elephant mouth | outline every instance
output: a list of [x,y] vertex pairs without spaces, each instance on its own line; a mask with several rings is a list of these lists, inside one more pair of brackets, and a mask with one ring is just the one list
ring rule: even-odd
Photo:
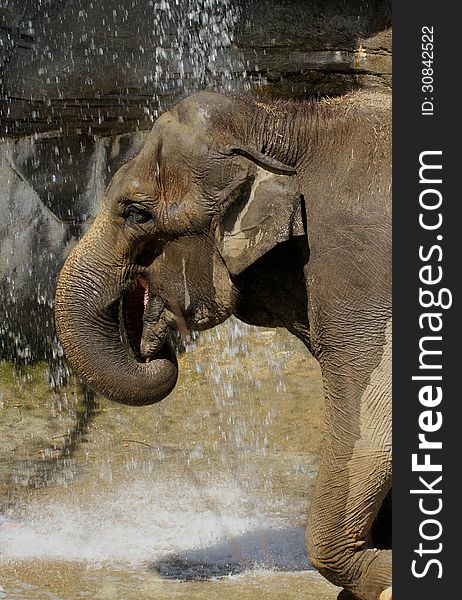
[[122,296],[121,305],[121,338],[131,351],[138,363],[147,363],[157,358],[164,345],[169,345],[167,337],[169,331],[176,328],[177,320],[174,314],[169,310],[161,297],[152,291],[154,287],[149,284],[149,275],[138,275]]
[[129,288],[123,295],[121,301],[121,337],[125,344],[129,346],[134,355],[137,362],[147,362],[143,359],[141,351],[141,344],[144,326],[144,315],[148,301],[149,295],[147,279],[143,276],[138,276]]

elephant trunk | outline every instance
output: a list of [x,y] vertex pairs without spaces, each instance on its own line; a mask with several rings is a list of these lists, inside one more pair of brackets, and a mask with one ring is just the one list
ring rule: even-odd
[[[123,342],[125,314],[130,314],[128,328],[134,330],[133,322],[137,320],[142,326],[144,297],[137,304],[142,316],[134,317],[134,310],[126,307],[121,308],[122,298],[127,298],[129,289],[134,287],[135,277],[129,275],[128,270],[119,266],[124,263],[114,247],[104,242],[103,236],[99,234],[96,224],[75,248],[64,265],[58,281],[56,295],[56,321],[58,334],[66,355],[75,371],[96,391],[116,402],[138,406],[152,404],[165,398],[174,388],[178,374],[176,358],[166,340],[154,356],[138,350]],[[130,333],[125,325],[125,337],[129,337]]]

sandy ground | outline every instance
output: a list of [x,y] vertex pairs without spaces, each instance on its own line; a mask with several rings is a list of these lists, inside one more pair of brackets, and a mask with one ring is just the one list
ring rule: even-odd
[[[164,600],[213,600],[217,598],[221,600],[335,600],[340,590],[331,585],[315,572],[292,573],[249,572],[244,575],[234,576],[202,582],[163,581],[154,574],[147,572],[128,572],[105,569],[96,570],[72,563],[29,562],[2,569],[3,600]],[[96,580],[98,588],[94,589]]]

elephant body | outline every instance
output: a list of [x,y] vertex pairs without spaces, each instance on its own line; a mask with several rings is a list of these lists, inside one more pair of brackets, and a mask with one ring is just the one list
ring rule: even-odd
[[286,328],[302,341],[321,364],[326,400],[326,428],[324,449],[309,518],[307,541],[311,562],[323,575],[361,600],[376,600],[391,583],[391,552],[383,525],[391,490],[391,197],[390,96],[370,90],[327,101],[269,102],[202,92],[187,98],[157,120],[141,152],[118,171],[108,189],[100,215],[67,260],[57,285],[56,306],[57,325],[63,347],[75,369],[98,391],[116,401],[139,406],[159,401],[173,389],[177,375],[176,360],[167,340],[169,330],[208,329],[234,314],[249,324]]

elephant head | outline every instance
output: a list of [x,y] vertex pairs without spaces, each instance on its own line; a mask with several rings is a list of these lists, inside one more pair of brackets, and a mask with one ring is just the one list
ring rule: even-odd
[[271,143],[263,125],[268,114],[256,104],[211,93],[200,93],[184,100],[157,120],[141,152],[118,170],[107,190],[102,208],[92,227],[71,253],[61,272],[56,292],[56,317],[58,332],[65,352],[75,370],[96,390],[113,400],[132,405],[144,405],[160,401],[171,392],[177,380],[177,363],[167,337],[169,329],[205,329],[221,323],[234,312],[239,292],[233,279],[279,243],[303,231],[300,209],[300,194],[295,167],[297,158],[278,131],[277,119],[271,116]]

